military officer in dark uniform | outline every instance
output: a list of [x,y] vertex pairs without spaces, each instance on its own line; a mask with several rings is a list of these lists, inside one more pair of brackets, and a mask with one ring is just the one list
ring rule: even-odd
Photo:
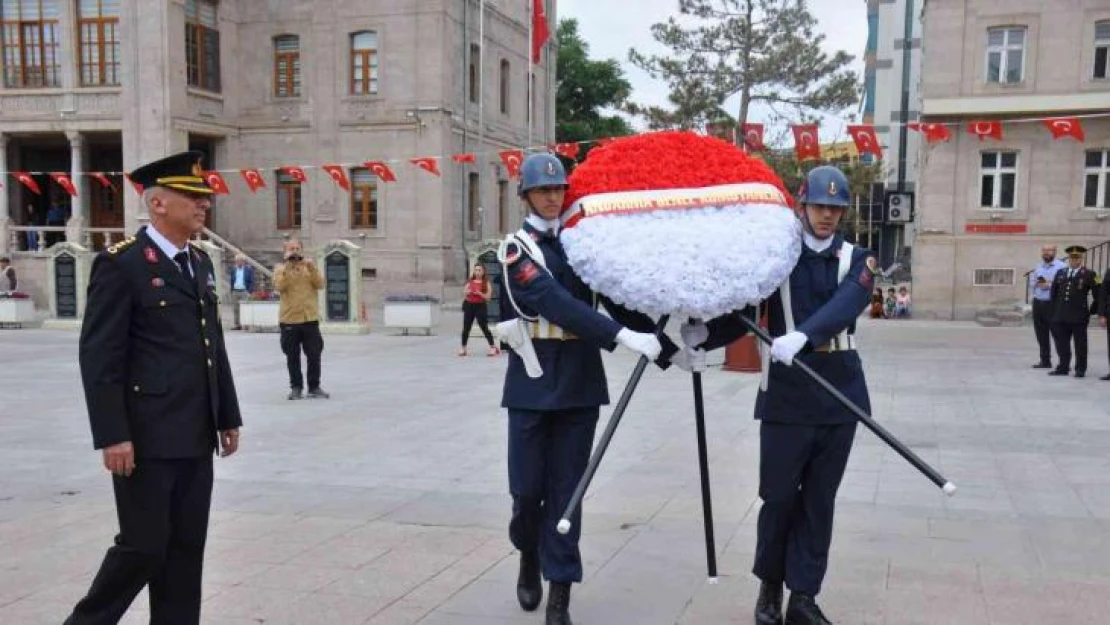
[[501,319],[531,319],[526,325],[542,375],[531,378],[517,350],[510,352],[501,405],[508,409],[508,457],[509,483],[513,504],[509,532],[512,543],[521,553],[517,590],[518,601],[526,612],[537,608],[542,598],[540,572],[550,583],[546,617],[547,625],[570,625],[569,604],[571,583],[580,582],[583,574],[579,546],[581,511],[573,515],[573,528],[566,536],[555,531],[560,517],[588,463],[600,406],[608,403],[607,384],[599,349],[611,350],[618,344],[657,361],[663,368],[678,348],[664,338],[665,348],[653,333],[653,321],[600,297],[612,319],[595,310],[594,295],[569,266],[558,235],[567,179],[562,163],[549,153],[529,156],[521,166],[519,194],[530,211],[522,230],[506,239],[501,251],[507,297],[501,297]]
[[[758,520],[758,535],[753,572],[762,582],[755,612],[757,625],[783,625],[783,583],[792,590],[784,622],[788,625],[829,625],[816,602],[827,567],[833,527],[834,500],[847,464],[856,428],[856,417],[792,364],[797,357],[832,383],[859,407],[869,412],[869,396],[855,340],[855,320],[868,305],[874,285],[875,259],[870,251],[847,244],[836,232],[849,202],[848,181],[837,168],[822,165],[808,173],[798,209],[803,226],[804,245],[800,259],[783,286],[759,307],[768,317],[770,334],[776,337],[763,364],[764,375],[756,401],[754,418],[761,420],[760,495],[763,503]],[[697,352],[729,345],[748,331],[737,315],[752,316],[756,311],[750,309],[715,318],[706,324],[683,325],[682,332],[688,359],[674,358],[675,364],[698,360]]]
[[117,623],[144,586],[148,587],[151,624],[199,624],[202,570],[213,479],[213,451],[219,446],[221,456],[230,456],[238,449],[241,418],[219,318],[212,260],[188,239],[204,226],[212,191],[203,178],[200,152],[185,152],[147,164],[129,175],[143,190],[143,201],[150,214],[150,225],[98,255],[93,263],[79,347],[80,366],[95,449],[102,450],[104,465],[112,474],[119,531],[87,593],[66,621],[69,625]]
[[1059,364],[1048,375],[1065,376],[1069,373],[1073,339],[1075,348],[1075,377],[1084,378],[1087,367],[1087,332],[1091,313],[1090,298],[1097,286],[1097,274],[1083,265],[1083,258],[1087,248],[1080,245],[1073,245],[1064,250],[1068,255],[1068,267],[1058,271],[1051,286],[1051,299],[1053,306],[1053,318],[1052,323],[1053,335],[1059,357]]

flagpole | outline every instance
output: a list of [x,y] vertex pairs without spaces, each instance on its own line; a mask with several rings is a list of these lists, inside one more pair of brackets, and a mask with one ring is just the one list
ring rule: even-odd
[[533,53],[532,55],[534,34],[532,10],[532,0],[525,0],[526,6],[526,20],[528,27],[528,37],[526,45],[526,54],[528,61],[528,70],[526,78],[527,104],[527,137],[526,148],[530,148],[532,144],[534,109],[533,105],[534,95],[532,92],[533,80]]
[[[479,174],[479,211],[482,211],[481,179],[485,170],[486,160],[486,153],[484,141],[484,103],[485,97],[484,84],[485,48],[484,27],[485,21],[484,17],[486,0],[479,0],[479,62],[478,73],[479,77],[478,94],[478,137],[479,152],[483,157],[478,160]],[[483,235],[479,231],[479,239]]]

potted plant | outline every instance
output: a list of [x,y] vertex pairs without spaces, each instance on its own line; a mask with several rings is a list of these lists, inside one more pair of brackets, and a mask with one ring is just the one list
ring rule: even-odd
[[279,327],[279,294],[275,291],[256,291],[250,293],[247,300],[239,302],[240,318],[240,324],[244,329],[257,330],[275,329]]
[[27,293],[15,291],[0,292],[0,324],[21,327],[25,324],[35,320],[35,311],[34,304]]
[[384,297],[384,325],[388,327],[401,328],[404,334],[408,334],[409,329],[417,328],[424,329],[426,335],[430,335],[432,327],[438,324],[439,316],[439,300],[433,296],[418,294],[394,294]]

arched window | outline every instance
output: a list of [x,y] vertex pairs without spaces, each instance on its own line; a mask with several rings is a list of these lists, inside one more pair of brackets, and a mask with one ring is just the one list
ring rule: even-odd
[[378,79],[379,75],[377,34],[372,31],[360,31],[352,34],[350,47],[351,65],[351,82],[350,93],[354,95],[378,94]]

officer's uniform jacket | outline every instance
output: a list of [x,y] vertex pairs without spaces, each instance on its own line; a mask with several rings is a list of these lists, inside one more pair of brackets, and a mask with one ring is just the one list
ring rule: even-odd
[[177,264],[165,255],[143,228],[137,235],[98,254],[93,264],[79,346],[79,359],[94,444],[96,449],[131,440],[137,457],[162,458],[201,457],[215,450],[217,430],[235,429],[242,423],[220,321],[212,260],[198,247],[189,245],[194,278],[182,273]]
[[[527,251],[517,244],[510,244],[507,251],[505,283],[513,299],[525,315],[542,317],[541,322],[532,325],[533,345],[544,374],[538,378],[530,378],[520,357],[510,352],[502,399],[502,407],[540,411],[601,406],[609,402],[607,383],[599,349],[614,350],[617,333],[624,327],[641,332],[654,332],[655,324],[646,315],[626,309],[601,296],[596,296],[613,318],[599,314],[596,308],[595,295],[573,271],[557,236],[540,232],[527,221],[522,228],[537,244],[544,257],[545,268],[528,256]],[[678,348],[663,336],[664,349],[657,362],[663,369],[668,366],[670,357]],[[508,320],[518,316],[505,294],[499,298],[501,319]]]
[[[860,358],[854,347],[855,321],[869,303],[874,283],[875,259],[869,250],[853,246],[851,261],[844,279],[838,282],[842,236],[836,235],[830,246],[822,252],[816,252],[803,245],[801,257],[789,277],[790,296],[794,329],[808,336],[808,342],[795,359],[803,361],[866,412],[870,412],[869,396]],[[772,361],[765,364],[766,383],[760,388],[755,406],[755,418],[771,422],[820,425],[854,422],[857,417],[798,368]],[[707,322],[711,334],[703,347],[711,350],[728,344],[747,333],[747,327],[738,318],[738,314],[753,318],[754,309],[750,307]],[[767,316],[769,333],[775,337],[788,333],[782,294],[777,291],[760,305],[760,311]]]
[[1087,324],[1092,313],[1089,298],[1097,288],[1096,272],[1082,266],[1077,268],[1074,277],[1068,278],[1070,267],[1059,270],[1056,274],[1051,287],[1051,300],[1053,304],[1053,323]]

